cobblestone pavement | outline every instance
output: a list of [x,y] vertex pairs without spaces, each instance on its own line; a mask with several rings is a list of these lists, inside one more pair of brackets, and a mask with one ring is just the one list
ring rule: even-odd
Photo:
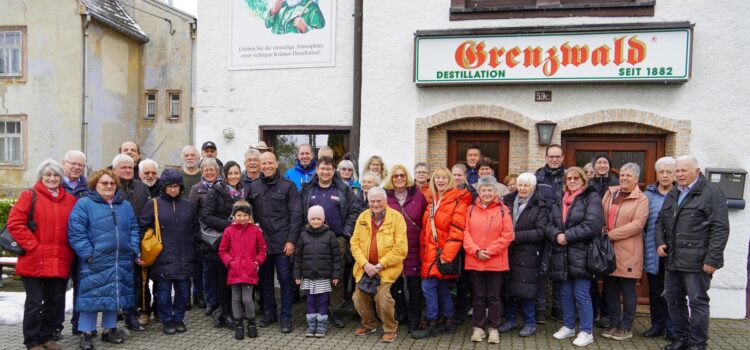
[[[455,334],[422,340],[413,340],[403,328],[399,333],[396,342],[389,344],[379,343],[380,332],[361,337],[353,336],[353,330],[357,325],[352,314],[347,316],[347,327],[343,329],[331,328],[325,338],[311,339],[304,337],[304,303],[296,303],[294,307],[294,331],[290,334],[282,334],[277,325],[267,328],[259,328],[259,338],[238,341],[234,339],[231,330],[213,328],[209,317],[197,310],[189,311],[186,317],[188,332],[176,335],[162,335],[160,323],[152,323],[145,332],[131,332],[123,345],[102,344],[99,338],[95,341],[96,349],[142,349],[155,350],[178,349],[295,349],[338,349],[342,350],[369,349],[429,349],[433,350],[454,349],[568,349],[576,348],[568,341],[558,341],[550,336],[562,325],[557,322],[549,322],[544,326],[540,326],[536,335],[528,338],[523,338],[514,333],[502,334],[500,346],[483,343],[474,343],[470,342],[471,326],[466,323],[459,327]],[[750,349],[750,320],[739,321],[713,319],[711,323],[711,339],[709,349]],[[648,316],[639,314],[636,320],[634,338],[620,342],[603,338],[599,336],[601,330],[596,330],[596,341],[585,349],[660,349],[669,342],[664,339],[648,339],[639,335],[648,327],[649,321]],[[13,326],[0,326],[0,349],[24,349],[22,342],[22,328],[20,324]],[[69,324],[66,320],[64,338],[59,342],[64,349],[78,349],[78,337],[70,335]]]

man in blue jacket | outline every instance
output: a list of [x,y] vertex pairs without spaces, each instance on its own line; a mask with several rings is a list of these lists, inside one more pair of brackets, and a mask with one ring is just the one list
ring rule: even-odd
[[298,146],[297,155],[297,162],[293,168],[287,170],[284,177],[295,183],[298,191],[300,191],[303,185],[311,181],[316,172],[317,163],[313,157],[312,146],[308,144],[302,144]]

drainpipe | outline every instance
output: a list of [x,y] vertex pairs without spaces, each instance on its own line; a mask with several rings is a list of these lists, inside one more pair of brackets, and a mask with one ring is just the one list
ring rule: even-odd
[[87,147],[87,138],[86,136],[88,123],[86,109],[88,95],[87,94],[87,40],[88,34],[87,30],[91,21],[91,16],[87,9],[83,20],[82,33],[83,31],[82,40],[82,103],[81,126],[81,152],[86,153]]
[[353,114],[352,129],[350,143],[351,148],[350,152],[352,161],[355,162],[355,166],[358,167],[360,147],[361,115],[362,79],[362,41],[363,19],[363,0],[355,0],[354,19],[354,47],[353,70]]
[[196,72],[195,61],[196,51],[197,29],[197,18],[194,22],[190,23],[191,33],[191,49],[190,68],[191,72],[190,87],[190,111],[188,124],[189,136],[189,140],[188,144],[194,145],[195,131],[195,112],[196,88],[195,84],[196,78]]

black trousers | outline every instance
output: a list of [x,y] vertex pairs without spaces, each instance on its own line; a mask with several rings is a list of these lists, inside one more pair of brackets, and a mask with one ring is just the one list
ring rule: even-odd
[[57,317],[60,306],[64,304],[65,296],[66,279],[58,278],[38,278],[22,277],[22,281],[26,294],[24,309],[23,329],[24,343],[28,348],[39,346],[52,339],[52,335],[56,328],[57,324]]
[[[605,276],[604,284],[605,290],[605,296],[607,303],[607,308],[609,312],[609,318],[611,326],[622,330],[631,331],[635,315],[637,303],[636,286],[636,279],[610,276]],[[622,295],[622,304],[620,301]]]
[[497,271],[464,271],[469,275],[473,293],[473,304],[472,321],[473,327],[490,329],[500,327],[501,319],[503,312],[503,307],[501,299],[501,294],[504,288],[503,284],[505,277],[505,273]]
[[463,320],[472,306],[472,284],[470,274],[465,269],[456,282],[456,297],[454,305],[454,319],[459,319]]
[[397,318],[398,319],[403,315],[407,315],[409,323],[415,322],[417,323],[421,320],[423,299],[421,285],[421,278],[417,276],[410,277],[400,276],[394,283],[390,290],[396,304],[395,306]]
[[665,271],[664,262],[665,258],[659,258],[659,271],[658,275],[647,274],[649,289],[649,302],[651,321],[651,326],[656,328],[663,329],[671,333],[674,331],[674,325],[669,316],[666,300],[664,294]]
[[[680,338],[688,339],[689,345],[706,345],[709,335],[709,320],[710,312],[709,303],[710,299],[707,292],[710,287],[712,276],[703,272],[680,272],[667,270],[665,279],[666,298],[670,317],[674,321],[676,336]],[[689,300],[689,312],[688,309],[688,298]]]
[[[79,275],[79,271],[77,257],[70,268],[70,278],[72,282],[73,290],[73,301],[77,298],[78,291]],[[64,329],[65,309],[65,299],[64,299],[60,306],[56,319],[56,330],[60,332]],[[71,320],[72,330],[78,330],[78,325],[79,313],[73,307],[73,312]]]

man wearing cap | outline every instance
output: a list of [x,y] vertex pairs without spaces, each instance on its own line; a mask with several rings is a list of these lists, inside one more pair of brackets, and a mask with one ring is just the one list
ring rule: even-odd
[[251,146],[250,149],[254,149],[258,151],[261,155],[262,154],[266,152],[272,152],[273,150],[272,148],[267,146],[267,144],[263,141],[259,141],[255,147]]
[[611,167],[611,161],[607,154],[603,153],[596,154],[591,162],[594,165],[595,175],[589,182],[589,186],[593,187],[603,198],[610,186],[619,186],[619,177],[610,171]]
[[294,167],[287,170],[284,176],[296,184],[298,192],[300,191],[303,185],[311,181],[314,175],[315,175],[317,163],[313,156],[312,150],[312,146],[308,144],[302,144],[298,146],[297,153],[297,161]]
[[216,144],[212,141],[208,141],[204,142],[201,148],[201,159],[208,158],[214,158],[217,162],[220,168],[224,167],[223,166],[223,163],[217,157],[218,152],[217,149]]

